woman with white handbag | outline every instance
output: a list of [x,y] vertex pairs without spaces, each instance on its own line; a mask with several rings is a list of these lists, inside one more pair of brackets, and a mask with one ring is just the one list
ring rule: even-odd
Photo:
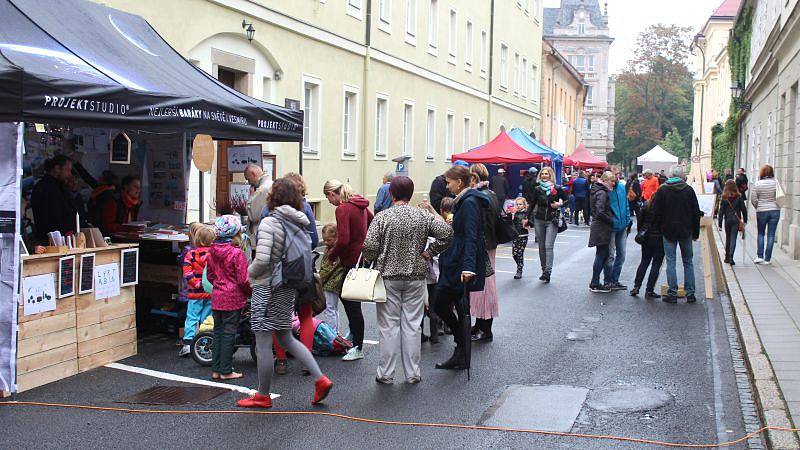
[[[376,215],[368,230],[363,249],[364,259],[375,263],[374,267],[382,276],[386,292],[386,301],[376,303],[380,342],[380,360],[377,370],[376,382],[383,384],[392,384],[399,352],[407,383],[415,384],[421,381],[420,363],[421,327],[427,295],[426,276],[428,272],[428,260],[447,248],[452,238],[452,229],[439,217],[419,208],[408,205],[414,192],[414,183],[409,177],[401,176],[392,179],[389,188],[394,207],[382,211]],[[434,241],[426,248],[429,236]]]
[[[759,179],[755,184],[751,196],[751,202],[756,209],[757,227],[757,257],[752,261],[756,264],[770,265],[777,227],[780,217],[780,203],[785,201],[785,196],[781,187],[774,175],[774,168],[770,165],[764,165],[760,170]],[[766,247],[765,244],[765,234],[766,236]]]

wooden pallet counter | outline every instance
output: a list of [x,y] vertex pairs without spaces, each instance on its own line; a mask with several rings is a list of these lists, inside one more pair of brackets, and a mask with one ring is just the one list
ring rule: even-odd
[[[69,252],[22,256],[22,301],[18,308],[17,379],[18,393],[94,368],[135,355],[137,351],[135,284],[125,284],[123,278],[122,252],[139,248],[134,244],[118,244],[105,247],[85,249],[74,249]],[[96,274],[95,267],[107,267],[116,264],[120,294],[98,300],[95,279],[103,274]],[[38,294],[29,292],[36,276],[42,276],[36,282],[43,290],[36,291],[46,297],[55,294],[55,310],[25,314],[26,302],[32,298],[39,299]],[[64,257],[74,257],[71,285],[67,276],[59,281],[60,267]],[[81,277],[82,256],[94,256],[91,266],[92,274]],[[133,263],[131,258],[127,267],[129,271]],[[87,290],[91,287],[91,291],[81,293],[81,289]],[[85,268],[89,269],[89,258]]]

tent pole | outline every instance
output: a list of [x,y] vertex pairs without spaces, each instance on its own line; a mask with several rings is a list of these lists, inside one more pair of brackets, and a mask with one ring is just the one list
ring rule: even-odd
[[205,222],[204,199],[204,171],[199,171],[199,213],[198,222],[203,223]]
[[299,164],[298,173],[303,176],[303,144],[301,140],[298,144],[298,160]]

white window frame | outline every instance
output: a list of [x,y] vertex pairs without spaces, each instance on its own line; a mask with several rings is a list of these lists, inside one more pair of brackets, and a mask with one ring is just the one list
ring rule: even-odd
[[362,0],[347,0],[346,5],[346,13],[350,16],[355,18],[359,20],[363,20],[362,9],[363,3],[362,5]]
[[439,12],[439,0],[430,0],[429,7],[428,39],[428,53],[435,56],[438,56]]
[[391,35],[391,22],[392,0],[378,0],[378,21],[377,25],[378,29],[387,33]]
[[462,143],[463,151],[466,152],[471,148],[471,116],[464,114],[462,123],[463,123],[462,139]]
[[536,64],[532,64],[531,69],[531,89],[530,98],[532,103],[537,104],[540,96],[538,78],[539,77],[538,72],[538,67]]
[[519,94],[519,86],[520,64],[520,55],[518,51],[514,51],[514,57],[513,76],[512,91],[513,95],[518,96]]
[[472,73],[473,55],[473,34],[474,26],[473,22],[468,18],[466,22],[465,51],[465,70]]
[[479,124],[479,131],[478,129],[479,137],[479,145],[484,145],[486,142],[486,123],[484,120],[480,120],[478,126]]
[[594,87],[590,84],[586,86],[586,106],[594,106]]
[[[389,122],[389,109],[390,103],[388,94],[377,92],[376,93],[375,107],[376,105],[375,120],[374,147],[374,154],[375,160],[388,160],[388,144]],[[385,102],[385,104],[382,116],[379,116],[380,112],[380,102]],[[378,120],[382,118],[382,122]]]
[[580,35],[584,35],[586,30],[585,27],[585,19],[579,17],[577,25],[578,33]]
[[[342,119],[342,159],[357,159],[358,140],[359,128],[359,105],[360,89],[356,86],[344,84],[343,88]],[[352,105],[347,104],[352,95]],[[347,143],[345,140],[345,130],[347,130]],[[349,114],[345,115],[349,105],[350,110]]]
[[436,106],[428,105],[426,119],[426,135],[425,156],[425,160],[431,162],[435,161],[436,153],[436,113],[437,109]]
[[448,62],[451,64],[456,64],[457,56],[458,25],[458,13],[456,9],[451,7],[448,14]]
[[488,47],[489,44],[488,33],[485,29],[481,29],[481,36],[480,61],[479,60],[480,68],[480,74],[482,78],[486,78],[487,74]]
[[[405,42],[416,47],[417,43],[417,0],[405,0]],[[409,10],[413,9],[413,11]]]
[[[305,111],[305,90],[307,84],[315,85],[316,91],[316,111],[311,110],[313,114],[309,114],[315,122],[316,126],[316,133],[309,124],[308,131],[310,138],[314,134],[315,141],[313,146],[304,139],[303,146],[303,153],[304,157],[313,158],[319,158],[322,152],[322,123],[321,118],[323,85],[321,78],[312,75],[304,74],[301,77],[301,110]],[[306,116],[304,123],[314,123],[309,121]],[[304,125],[304,134],[306,128]],[[312,102],[312,108],[314,107]]]
[[528,76],[528,63],[527,58],[523,56],[521,63],[521,71],[522,71],[520,79],[520,94],[523,99],[527,99],[527,90],[528,82],[527,84]]
[[446,160],[449,160],[453,153],[455,149],[455,144],[454,140],[455,136],[455,126],[454,122],[455,118],[455,112],[452,110],[447,110],[446,116],[445,133],[445,150]]
[[[574,56],[573,61],[575,62],[571,62],[574,66],[576,70],[583,74],[584,73],[586,72],[586,55],[584,54],[578,54]],[[583,60],[583,63],[579,62],[579,58]]]
[[[402,155],[409,156],[412,160],[414,156],[414,112],[415,102],[414,100],[406,99],[403,103],[402,130]],[[406,112],[409,107],[411,112],[410,119],[410,124]]]
[[508,52],[509,48],[507,44],[500,42],[500,58],[499,69],[500,73],[499,76],[499,88],[504,91],[508,92]]
[[586,69],[587,73],[596,73],[595,56],[596,55],[586,55]]

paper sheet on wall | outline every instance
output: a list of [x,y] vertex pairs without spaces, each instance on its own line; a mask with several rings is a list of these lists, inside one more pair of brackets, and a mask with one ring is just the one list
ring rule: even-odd
[[713,217],[714,206],[715,202],[715,194],[702,194],[697,196],[698,202],[700,209],[704,214],[705,217]]
[[94,272],[95,290],[95,299],[98,300],[115,297],[120,294],[120,289],[119,268],[117,263],[111,263],[102,265],[95,266]]
[[26,316],[43,312],[54,311],[56,307],[55,273],[48,273],[48,274],[26,277],[23,280],[23,314]]

